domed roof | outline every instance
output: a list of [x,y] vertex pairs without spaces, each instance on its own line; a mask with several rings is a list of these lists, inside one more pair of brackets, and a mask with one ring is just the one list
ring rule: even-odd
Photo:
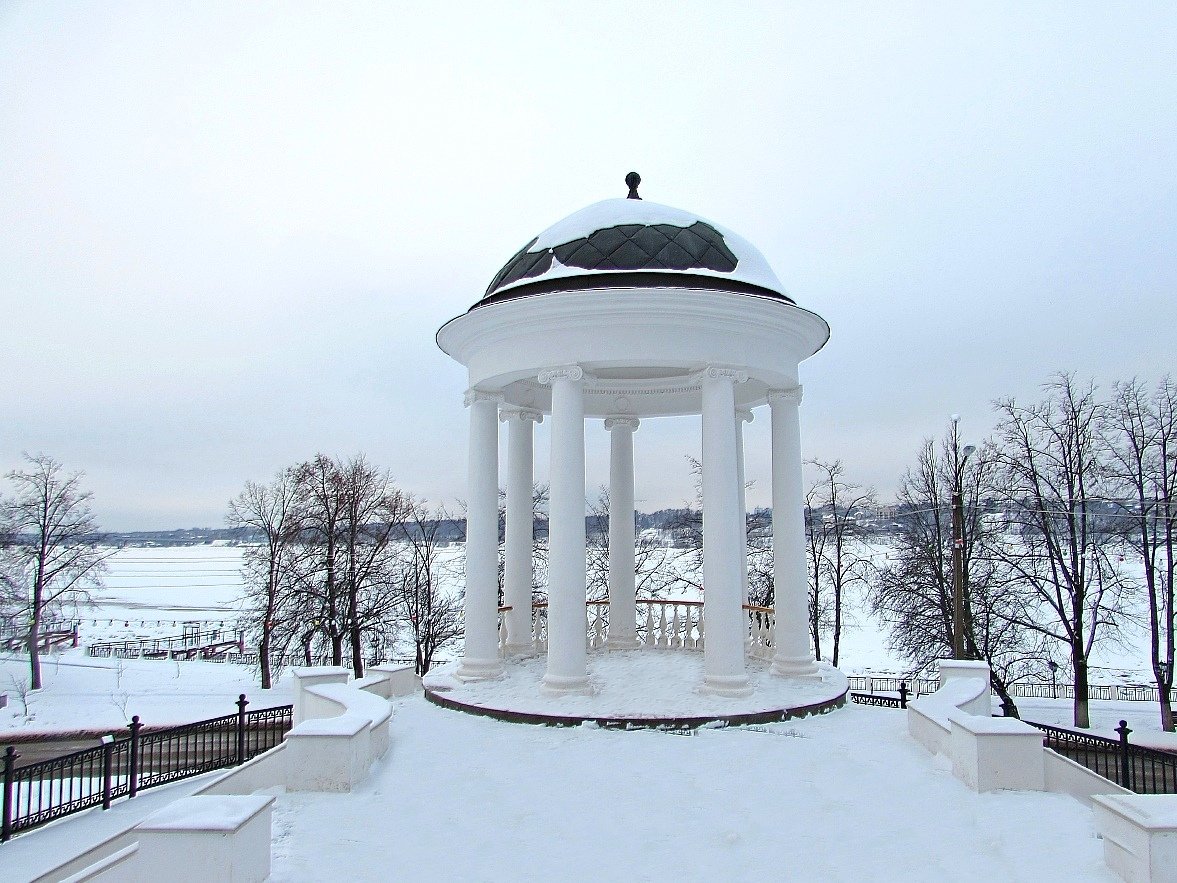
[[509,299],[552,291],[608,287],[718,289],[770,297],[793,303],[762,254],[745,238],[687,211],[636,198],[636,184],[631,184],[631,198],[607,199],[579,210],[540,233],[509,260],[491,282],[484,296],[473,308]]

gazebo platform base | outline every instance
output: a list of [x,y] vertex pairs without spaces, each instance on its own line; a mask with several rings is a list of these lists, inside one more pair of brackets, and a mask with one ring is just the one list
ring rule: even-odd
[[819,663],[820,678],[791,679],[772,676],[769,662],[748,658],[747,666],[753,692],[749,697],[731,698],[702,692],[703,653],[679,650],[638,649],[634,650],[597,650],[589,654],[588,667],[593,693],[551,696],[540,687],[547,660],[542,655],[505,660],[505,677],[488,681],[464,682],[454,677],[457,662],[435,668],[423,679],[426,698],[439,706],[513,722],[565,726],[590,723],[609,728],[689,729],[698,727],[767,723],[828,712],[845,704],[849,682],[838,669]]

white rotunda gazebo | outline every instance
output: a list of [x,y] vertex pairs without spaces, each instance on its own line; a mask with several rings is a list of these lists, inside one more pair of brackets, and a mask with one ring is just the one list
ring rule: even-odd
[[[818,672],[810,649],[801,474],[798,364],[824,346],[830,330],[822,318],[795,305],[758,249],[733,232],[685,211],[640,199],[637,174],[629,174],[630,197],[604,200],[570,215],[529,242],[499,272],[480,301],[438,330],[438,346],[468,369],[469,451],[464,655],[454,674],[463,682],[499,678],[510,660],[537,647],[532,612],[533,424],[551,418],[548,586],[543,690],[560,694],[589,692],[588,649],[592,639],[586,598],[585,419],[601,419],[611,435],[609,557],[609,591],[604,648],[632,648],[640,644],[634,580],[634,489],[633,444],[643,419],[701,414],[704,587],[702,609],[685,616],[703,651],[702,692],[729,698],[751,693],[746,656],[754,641],[748,612],[742,426],[753,410],[767,404],[771,417],[775,630],[769,642],[772,676],[812,679]],[[498,421],[508,423],[503,610],[498,603]]]

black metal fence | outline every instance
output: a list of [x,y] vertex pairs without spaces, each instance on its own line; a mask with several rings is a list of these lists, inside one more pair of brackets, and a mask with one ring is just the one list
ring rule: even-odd
[[1027,721],[1046,734],[1044,742],[1047,747],[1137,794],[1177,794],[1177,754],[1129,744],[1128,737],[1131,731],[1122,719],[1117,730],[1118,740]]
[[906,709],[909,692],[906,682],[900,681],[897,696],[871,693],[851,692],[850,697],[854,703],[882,707]]
[[93,806],[109,807],[115,798],[136,796],[137,791],[219,769],[238,765],[278,745],[292,725],[292,705],[247,711],[248,700],[241,694],[236,714],[143,734],[139,716],[134,716],[124,736],[105,736],[102,745],[17,769],[18,752],[10,745],[3,755],[3,794],[0,842],[7,841],[12,835]]
[[[876,676],[849,676],[850,689],[865,692],[895,692],[900,681],[906,681],[913,697],[934,692],[939,688],[939,681],[934,679],[907,678]],[[1089,699],[1111,701],[1159,701],[1157,687],[1153,685],[1131,685],[1095,684],[1089,686]],[[1059,682],[1015,682],[1006,685],[1011,698],[1074,699],[1074,684]]]

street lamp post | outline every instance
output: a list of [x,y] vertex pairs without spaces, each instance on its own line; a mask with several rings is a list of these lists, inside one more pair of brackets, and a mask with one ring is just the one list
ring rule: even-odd
[[1051,676],[1052,695],[1052,699],[1057,699],[1056,676],[1058,665],[1054,660],[1049,660],[1047,664],[1049,668]]
[[952,435],[954,458],[954,480],[952,490],[952,575],[953,597],[953,655],[955,659],[961,660],[966,658],[965,644],[964,587],[964,530],[963,507],[963,470],[968,457],[976,450],[972,445],[965,446],[962,450],[959,446],[958,426],[959,416],[953,414],[952,423]]

